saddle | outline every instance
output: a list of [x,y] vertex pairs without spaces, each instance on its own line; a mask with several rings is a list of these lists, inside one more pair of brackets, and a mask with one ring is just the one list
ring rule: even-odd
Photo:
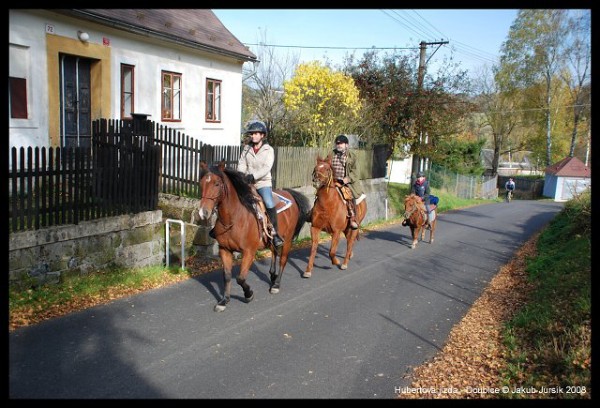
[[[258,192],[253,187],[253,193],[257,200],[254,206],[255,214],[261,231],[266,240],[272,239],[273,237],[271,225],[268,219],[264,202]],[[277,193],[272,192],[273,201],[278,214],[288,209],[292,204],[291,200]]]
[[[337,190],[341,197],[342,198],[347,201],[354,199],[354,197],[351,189],[347,185],[343,185],[340,183],[336,181],[335,185]],[[356,205],[360,204],[366,197],[367,196],[363,193],[357,198],[356,199]]]

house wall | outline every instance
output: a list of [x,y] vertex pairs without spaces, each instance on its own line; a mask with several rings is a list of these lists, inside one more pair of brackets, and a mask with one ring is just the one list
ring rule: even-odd
[[[135,99],[134,112],[149,114],[149,119],[176,129],[207,144],[220,145],[238,145],[240,141],[242,86],[242,61],[211,54],[160,40],[141,36],[45,10],[9,10],[9,53],[21,58],[9,58],[9,75],[14,73],[27,76],[29,119],[10,119],[9,126],[10,146],[58,146],[60,116],[58,54],[62,52],[95,59],[92,69],[92,120],[102,117],[120,119],[120,67],[122,63],[135,65]],[[182,73],[182,122],[160,122],[162,86],[160,74],[162,70]],[[222,80],[222,123],[206,123],[204,119],[205,111],[205,86],[207,78]],[[81,30],[88,33],[90,38],[87,43],[80,42],[76,33]]]
[[591,186],[591,179],[579,177],[563,177],[552,175],[546,175],[543,195],[554,199],[554,201],[569,201],[574,195],[579,194]]
[[388,160],[387,176],[390,182],[406,184],[410,183],[412,167],[412,155],[402,160]]
[[543,193],[544,196],[547,197],[555,199],[557,196],[556,197],[557,191],[557,177],[553,175],[547,174],[546,173],[545,177]]

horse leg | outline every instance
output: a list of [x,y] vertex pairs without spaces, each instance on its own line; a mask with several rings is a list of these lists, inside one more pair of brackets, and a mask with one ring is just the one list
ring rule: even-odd
[[245,300],[247,303],[251,302],[254,298],[253,292],[248,284],[247,285],[246,279],[249,272],[251,266],[254,260],[256,249],[252,250],[247,250],[247,249],[242,252],[242,259],[240,269],[240,273],[235,281],[242,287],[244,294]]
[[272,289],[275,282],[277,278],[277,271],[276,267],[277,263],[276,264],[277,258],[277,252],[276,248],[271,247],[271,262],[269,272],[271,285],[270,288],[270,292],[273,293],[277,293],[277,291],[273,292]]
[[346,255],[340,267],[342,270],[346,270],[348,266],[349,261],[352,257],[352,252],[355,239],[356,236],[358,232],[358,230],[350,230],[345,234],[347,243]]
[[319,241],[319,235],[321,230],[319,228],[311,226],[310,232],[311,234],[311,249],[309,258],[307,266],[305,271],[302,277],[305,278],[310,278],[312,275],[312,271]]
[[430,244],[434,242],[434,234],[437,220],[434,220],[431,225],[430,234]]
[[275,294],[279,292],[280,288],[280,284],[284,269],[287,263],[288,255],[292,245],[291,239],[290,241],[285,241],[281,251],[279,263],[279,271],[275,277],[271,276],[272,285],[270,289],[270,293]]
[[231,280],[232,276],[233,254],[229,251],[223,248],[219,248],[219,254],[223,264],[224,293],[222,299],[214,306],[214,311],[221,312],[225,310],[227,305],[230,300]]
[[332,235],[331,245],[330,248],[329,252],[329,256],[333,265],[337,266],[341,264],[340,263],[336,256],[336,253],[339,242],[340,241],[341,231],[334,231]]
[[420,230],[418,227],[413,227],[411,224],[411,232],[412,240],[411,249],[413,249],[416,247]]

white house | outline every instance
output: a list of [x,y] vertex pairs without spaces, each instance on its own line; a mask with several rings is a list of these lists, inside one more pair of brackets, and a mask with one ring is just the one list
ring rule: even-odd
[[89,146],[92,122],[98,118],[119,119],[132,119],[133,114],[147,115],[148,119],[177,130],[204,143],[216,145],[240,145],[242,90],[242,67],[245,62],[257,62],[256,56],[225,28],[210,9],[10,9],[9,14],[9,146]]
[[554,199],[554,201],[567,201],[591,187],[591,169],[585,165],[582,161],[575,157],[567,157],[562,160],[550,166],[545,169],[545,177],[543,195]]

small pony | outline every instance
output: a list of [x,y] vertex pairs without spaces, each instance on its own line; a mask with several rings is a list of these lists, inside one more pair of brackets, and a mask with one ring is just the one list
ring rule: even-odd
[[410,227],[412,238],[411,248],[414,249],[416,246],[420,235],[423,242],[425,238],[425,230],[430,229],[429,242],[430,244],[434,242],[435,229],[437,220],[435,212],[436,204],[429,204],[432,221],[430,225],[427,222],[427,218],[425,205],[419,196],[411,194],[405,197],[405,208],[403,225],[407,225]]
[[271,242],[272,233],[267,226],[264,205],[254,187],[246,182],[243,174],[231,169],[226,169],[223,160],[218,166],[209,168],[206,162],[201,162],[202,176],[200,182],[202,193],[198,213],[201,220],[207,220],[215,210],[218,214],[215,226],[216,239],[219,245],[219,255],[223,264],[224,293],[222,298],[213,309],[218,312],[224,311],[230,300],[233,260],[233,252],[240,252],[242,256],[240,271],[236,281],[243,289],[245,301],[248,303],[254,299],[254,294],[246,280],[258,249],[270,248],[272,254],[270,271],[270,293],[274,294],[279,292],[281,278],[287,262],[293,239],[297,237],[303,225],[308,219],[310,208],[309,200],[299,192],[289,189],[273,191],[278,210],[279,234],[284,241],[279,258],[279,271],[276,263],[278,252]]
[[[358,237],[359,230],[351,230],[349,221],[346,203],[339,188],[340,184],[334,181],[331,155],[325,158],[317,157],[317,163],[313,170],[313,184],[316,189],[316,199],[311,214],[311,229],[310,229],[312,245],[307,267],[303,275],[304,278],[310,278],[311,276],[318,245],[320,232],[324,230],[332,236],[329,254],[332,264],[338,266],[343,270],[347,269],[348,263],[353,254],[353,246]],[[356,213],[356,221],[360,224],[366,215],[367,207],[365,196],[357,198]],[[347,244],[345,257],[341,265],[336,256],[337,247],[342,233],[346,236]]]

